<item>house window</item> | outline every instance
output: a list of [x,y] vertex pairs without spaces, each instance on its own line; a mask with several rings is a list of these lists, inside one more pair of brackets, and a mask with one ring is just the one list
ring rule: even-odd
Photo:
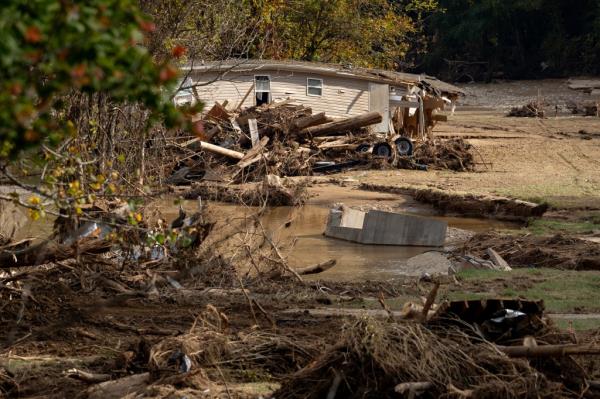
[[193,82],[189,76],[185,81],[182,82],[180,81],[177,86],[179,89],[175,95],[174,100],[176,105],[192,104],[194,99],[193,96],[193,88],[192,90]]
[[310,96],[320,96],[322,95],[323,79],[307,78],[307,79],[307,95]]
[[257,75],[255,78],[255,89],[256,105],[259,106],[266,103],[270,102],[270,76],[261,76]]

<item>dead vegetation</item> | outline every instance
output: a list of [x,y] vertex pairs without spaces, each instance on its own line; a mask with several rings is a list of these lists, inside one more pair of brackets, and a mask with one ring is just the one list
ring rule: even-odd
[[459,251],[463,253],[469,253],[484,257],[486,248],[493,248],[508,262],[515,267],[544,267],[574,270],[600,270],[600,249],[597,244],[579,238],[558,234],[548,237],[543,237],[528,235],[516,236],[493,233],[481,233],[469,239]]
[[544,118],[545,114],[542,103],[538,102],[532,102],[520,107],[513,107],[506,116],[513,117],[529,117]]

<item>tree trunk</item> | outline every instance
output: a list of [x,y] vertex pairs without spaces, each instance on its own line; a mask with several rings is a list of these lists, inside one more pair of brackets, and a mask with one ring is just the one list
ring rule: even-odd
[[319,136],[337,133],[341,134],[349,130],[379,123],[382,121],[382,117],[380,113],[376,112],[371,112],[363,114],[357,116],[333,122],[311,127],[307,127],[299,132],[300,135],[306,135]]

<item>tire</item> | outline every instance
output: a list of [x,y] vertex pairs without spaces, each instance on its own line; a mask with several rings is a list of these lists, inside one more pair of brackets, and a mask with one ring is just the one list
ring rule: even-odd
[[364,143],[359,145],[358,145],[355,150],[356,152],[361,153],[366,153],[371,152],[371,145]]
[[412,156],[414,147],[412,142],[409,138],[403,137],[399,137],[401,138],[396,139],[394,143],[395,143],[396,151],[398,155],[403,156]]
[[391,146],[386,142],[381,142],[375,144],[372,151],[373,155],[386,157],[387,158],[391,158],[393,154],[392,150],[393,151]]

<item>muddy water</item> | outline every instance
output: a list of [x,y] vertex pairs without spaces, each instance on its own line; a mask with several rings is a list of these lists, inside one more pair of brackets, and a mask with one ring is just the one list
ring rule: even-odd
[[[279,207],[270,209],[263,218],[263,223],[276,242],[282,245],[292,267],[301,267],[308,266],[334,258],[338,261],[335,267],[312,278],[342,281],[365,280],[380,280],[413,274],[405,262],[411,257],[436,248],[401,246],[364,245],[326,237],[322,234],[325,228],[329,207],[321,205],[306,205],[301,208]],[[476,232],[487,231],[494,228],[515,228],[515,225],[488,219],[482,219],[451,217],[434,217],[437,219],[447,221],[450,227]],[[234,205],[212,203],[214,211],[226,217],[243,214],[244,210]],[[172,200],[161,203],[161,213],[168,222],[177,216],[177,208],[173,207]],[[183,206],[185,210],[193,211],[197,206],[196,201],[186,201]],[[429,214],[429,210],[425,208],[420,210],[411,206],[410,214]],[[283,224],[292,219],[291,225],[286,228]],[[395,212],[407,210],[394,207]]]
[[[322,234],[325,228],[329,208],[326,204],[313,205],[300,208],[278,207],[270,209],[263,218],[264,225],[275,241],[280,244],[285,252],[292,267],[304,267],[334,258],[338,261],[336,267],[313,277],[315,278],[341,281],[364,280],[381,280],[412,274],[405,262],[411,257],[435,248],[424,247],[364,245],[326,237]],[[493,229],[513,229],[517,227],[513,224],[487,219],[433,216],[430,208],[416,206],[412,203],[400,199],[396,195],[396,201],[385,200],[379,202],[380,208],[413,214],[425,215],[448,222],[449,227],[475,232],[481,232]],[[28,221],[17,238],[32,237],[46,237],[51,231],[52,221],[48,218],[34,222]],[[255,210],[230,204],[211,203],[213,213],[225,218],[240,216]],[[165,220],[169,223],[178,216],[178,208],[171,197],[155,202],[152,206],[157,209]],[[197,201],[184,201],[183,207],[189,214],[197,210]],[[287,228],[283,225],[291,219],[291,225]]]

